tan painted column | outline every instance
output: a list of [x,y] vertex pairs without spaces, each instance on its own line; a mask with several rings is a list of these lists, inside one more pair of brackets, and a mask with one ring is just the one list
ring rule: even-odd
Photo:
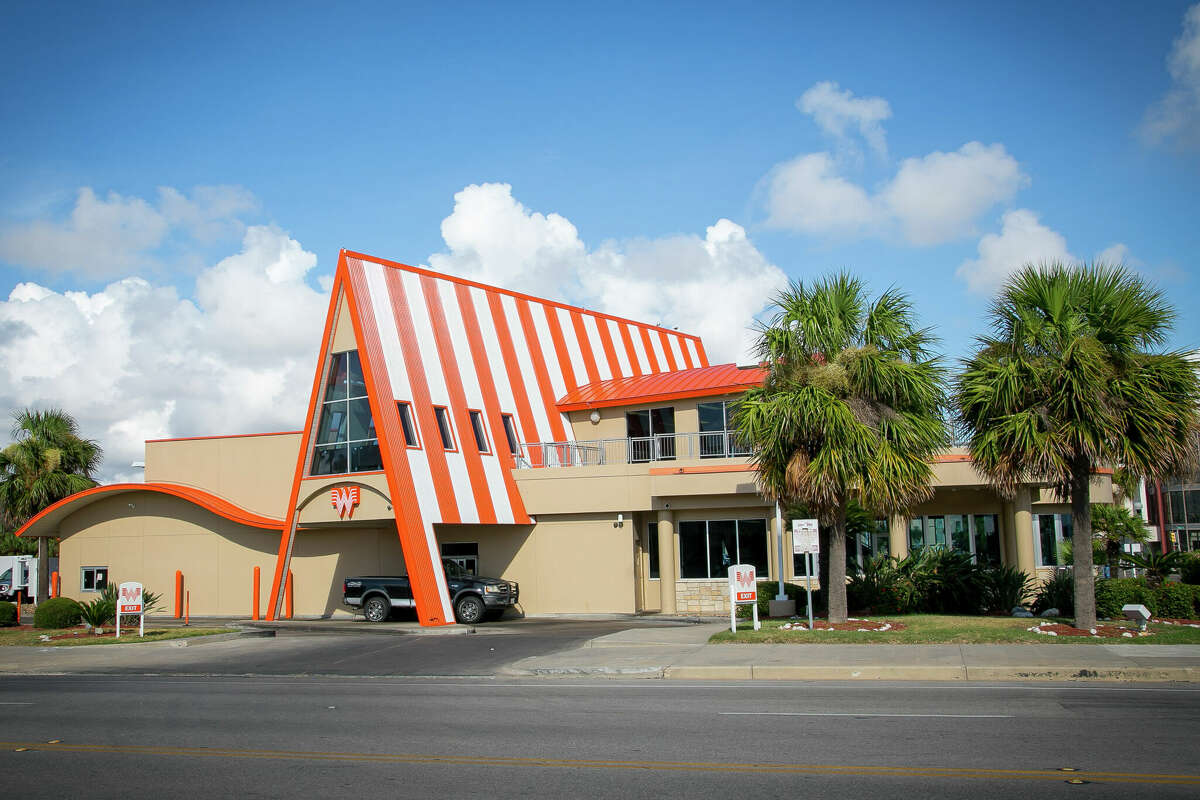
[[658,512],[657,533],[658,537],[660,586],[660,614],[675,614],[677,609],[675,589],[676,577],[676,554],[673,512],[665,509]]
[[[783,573],[784,565],[779,564],[779,540],[780,532],[776,516],[771,516],[768,531],[768,563],[771,580],[778,581],[782,574],[785,581],[789,580],[789,576]],[[765,576],[759,579],[766,579]],[[772,597],[776,596],[772,592]]]
[[892,515],[889,520],[889,553],[891,557],[901,559],[909,556],[908,529],[908,521],[906,517],[899,515]]
[[1018,567],[1031,576],[1037,574],[1034,560],[1031,494],[1029,487],[1023,487],[1018,489],[1014,504],[1014,533]]
[[1016,566],[1017,562],[1015,527],[1015,512],[1013,503],[1005,501],[1002,505],[1001,523],[1000,528],[1002,561],[1005,565]]

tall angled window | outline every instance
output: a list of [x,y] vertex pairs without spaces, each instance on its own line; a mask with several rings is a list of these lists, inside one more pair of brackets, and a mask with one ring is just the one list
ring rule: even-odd
[[319,415],[310,475],[327,475],[380,470],[382,465],[377,436],[370,408],[360,361],[356,350],[332,354]]

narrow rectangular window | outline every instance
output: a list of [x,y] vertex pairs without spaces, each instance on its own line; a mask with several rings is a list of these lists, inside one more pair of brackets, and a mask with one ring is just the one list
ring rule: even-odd
[[469,417],[478,451],[482,454],[487,454],[491,452],[481,411],[477,410],[469,410]]
[[411,411],[411,404],[406,402],[398,402],[397,405],[406,446],[410,448],[419,448],[419,442]]
[[502,420],[506,436],[511,454],[515,456],[520,453],[519,442],[512,414],[502,414]]
[[457,451],[447,408],[442,406],[435,406],[434,411],[444,449],[448,451]]
[[659,563],[658,526],[658,522],[649,522],[647,526],[647,551],[649,563],[649,580],[660,580]]

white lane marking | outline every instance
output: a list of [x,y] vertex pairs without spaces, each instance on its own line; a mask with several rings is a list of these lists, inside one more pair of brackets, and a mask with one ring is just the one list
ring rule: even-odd
[[728,716],[785,716],[808,717],[907,717],[928,718],[1013,718],[1013,715],[971,714],[931,714],[909,713],[880,713],[828,712],[718,712],[719,715]]

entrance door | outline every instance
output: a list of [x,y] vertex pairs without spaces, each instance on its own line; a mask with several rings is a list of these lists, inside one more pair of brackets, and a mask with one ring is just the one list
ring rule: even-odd
[[629,459],[630,463],[642,463],[654,460],[673,460],[676,456],[674,407],[644,409],[626,413]]

